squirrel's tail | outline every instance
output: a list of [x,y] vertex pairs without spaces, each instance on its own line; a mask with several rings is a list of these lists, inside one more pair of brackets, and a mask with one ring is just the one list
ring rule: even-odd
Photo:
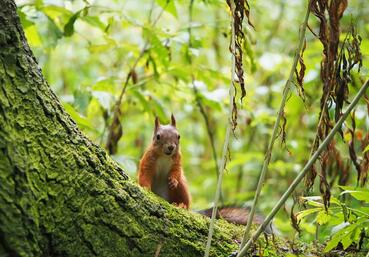
[[[222,206],[224,207],[220,207],[217,209],[216,218],[219,219],[223,219],[231,223],[237,224],[240,225],[246,225],[249,216],[250,210],[250,208],[241,207],[227,206]],[[266,227],[264,231],[268,234],[279,234],[278,230],[271,224],[273,223],[269,223]],[[264,219],[264,217],[260,215],[256,214],[255,214],[253,218],[253,223],[259,225],[263,223]],[[198,213],[208,217],[211,217],[213,208],[210,208],[198,211],[197,210]]]

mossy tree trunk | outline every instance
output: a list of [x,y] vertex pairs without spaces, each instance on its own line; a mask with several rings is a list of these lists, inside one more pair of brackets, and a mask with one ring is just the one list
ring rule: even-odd
[[[80,132],[75,123],[65,111],[45,80],[27,43],[16,10],[13,0],[0,0],[0,256],[140,256],[153,256],[160,250],[160,256],[201,256],[204,250],[208,226],[208,219],[174,207],[145,192],[129,179],[116,163],[109,158],[105,151],[90,141]],[[224,224],[217,226],[212,251],[212,256],[228,256],[233,249],[237,248],[232,237],[234,226]]]

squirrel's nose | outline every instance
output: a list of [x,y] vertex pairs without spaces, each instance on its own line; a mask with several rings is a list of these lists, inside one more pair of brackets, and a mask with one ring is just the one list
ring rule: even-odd
[[174,149],[174,146],[170,145],[169,147],[168,145],[168,150],[171,151],[175,150]]

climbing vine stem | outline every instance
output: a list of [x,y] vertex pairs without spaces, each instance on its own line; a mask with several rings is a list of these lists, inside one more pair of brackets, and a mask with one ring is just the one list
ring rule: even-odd
[[232,31],[231,40],[232,62],[231,67],[232,65],[231,72],[231,84],[229,90],[229,104],[228,121],[226,131],[225,138],[222,151],[221,161],[219,167],[217,186],[214,199],[211,219],[210,223],[208,236],[206,245],[204,257],[208,257],[210,252],[211,242],[214,231],[214,226],[221,189],[224,170],[226,164],[228,148],[233,124],[232,125],[233,105],[234,101],[235,89],[234,84],[236,83],[235,74],[236,65],[235,46],[235,37],[234,20],[233,16],[235,11],[235,7],[234,0],[230,0],[231,5],[232,19]]
[[299,42],[296,50],[293,62],[290,72],[288,80],[286,81],[280,106],[277,117],[270,140],[265,156],[264,161],[260,175],[252,206],[248,219],[247,224],[242,242],[240,248],[244,246],[246,241],[248,238],[251,226],[260,194],[265,178],[272,153],[274,144],[277,137],[280,126],[280,121],[283,114],[285,105],[288,97],[296,68],[300,55],[301,50],[304,44],[305,34],[307,26],[309,16],[310,12],[310,0],[307,9],[304,21],[301,27],[300,32]]

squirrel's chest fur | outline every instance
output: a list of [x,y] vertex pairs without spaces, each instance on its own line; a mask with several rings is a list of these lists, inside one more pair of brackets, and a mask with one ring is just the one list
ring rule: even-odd
[[163,156],[157,159],[155,170],[156,170],[154,179],[153,180],[152,191],[163,198],[168,200],[169,196],[168,195],[168,178],[169,172],[172,166],[173,162],[172,158],[168,156]]

